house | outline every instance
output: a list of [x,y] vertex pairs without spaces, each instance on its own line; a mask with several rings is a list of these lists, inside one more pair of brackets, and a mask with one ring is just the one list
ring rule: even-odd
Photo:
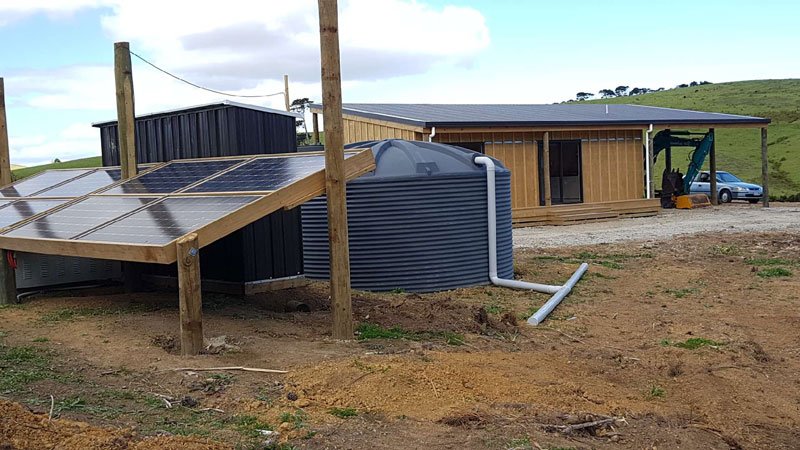
[[[498,158],[512,171],[512,197],[513,219],[516,226],[539,224],[558,224],[579,220],[658,214],[659,205],[653,194],[652,155],[652,144],[646,145],[653,135],[648,129],[710,129],[729,127],[761,128],[764,136],[770,119],[727,114],[681,110],[634,105],[570,104],[535,105],[525,104],[343,104],[343,124],[346,143],[390,138],[425,140],[462,146]],[[322,105],[312,105],[314,132],[318,136],[318,114],[322,112]],[[712,147],[710,159],[716,158]]]

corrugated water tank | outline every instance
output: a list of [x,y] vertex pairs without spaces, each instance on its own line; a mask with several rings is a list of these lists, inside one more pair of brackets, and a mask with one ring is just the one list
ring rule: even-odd
[[[489,283],[488,268],[486,168],[473,163],[473,159],[481,154],[458,147],[435,143],[389,139],[349,145],[348,148],[371,147],[376,161],[376,170],[347,183],[347,199],[352,288],[379,291],[401,290],[409,292],[431,292]],[[301,207],[305,275],[312,279],[329,279],[329,249],[326,200],[324,196],[314,199]],[[513,278],[510,172],[496,159],[496,185],[498,273],[501,278]]]

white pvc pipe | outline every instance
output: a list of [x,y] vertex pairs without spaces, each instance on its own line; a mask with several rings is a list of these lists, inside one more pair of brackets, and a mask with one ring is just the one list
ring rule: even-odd
[[435,126],[431,128],[431,134],[429,135],[428,142],[432,142],[432,139],[435,137],[436,133],[436,128]]
[[[587,270],[589,264],[583,263],[565,285],[561,286],[540,284],[499,278],[497,270],[496,192],[495,187],[495,163],[490,157],[480,156],[474,159],[474,163],[486,166],[487,174],[487,208],[488,230],[489,276],[491,282],[496,285],[510,288],[530,290],[555,295],[527,321],[535,326],[539,323],[568,295],[572,288]],[[534,317],[539,317],[534,323]]]
[[651,152],[650,145],[650,135],[653,131],[653,124],[649,124],[649,128],[646,132],[645,153],[645,158],[646,162],[645,166],[646,176],[646,198],[649,199],[651,198],[651,164],[651,160],[650,156]]
[[537,325],[543,321],[562,300],[566,297],[588,268],[588,263],[582,263],[576,271],[570,278],[564,286],[557,292],[535,313],[526,321],[532,325]]

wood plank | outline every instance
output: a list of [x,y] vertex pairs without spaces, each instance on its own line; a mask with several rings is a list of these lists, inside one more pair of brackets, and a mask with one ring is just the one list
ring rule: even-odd
[[543,132],[543,142],[542,165],[541,171],[543,180],[542,181],[544,200],[545,206],[552,206],[550,175],[550,132]]
[[105,259],[139,262],[150,262],[167,264],[175,261],[174,246],[171,252],[169,248],[159,246],[136,244],[126,244],[90,241],[61,240],[55,239],[12,237],[5,235],[0,235],[0,248],[11,250],[45,254]]
[[181,354],[185,356],[199,354],[203,347],[202,300],[198,235],[190,233],[177,241],[176,246],[178,273],[179,298]]
[[313,113],[312,116],[312,124],[313,136],[313,140],[315,144],[320,144],[320,139],[318,113]]

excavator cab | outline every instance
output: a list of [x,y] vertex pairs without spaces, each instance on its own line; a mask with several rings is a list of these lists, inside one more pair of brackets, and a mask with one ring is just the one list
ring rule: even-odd
[[689,132],[679,132],[668,130],[663,130],[654,136],[654,156],[657,160],[658,154],[663,150],[671,151],[672,146],[678,146],[695,147],[691,153],[689,167],[685,175],[678,170],[673,170],[669,165],[665,168],[662,178],[661,202],[662,208],[669,208],[688,209],[711,206],[708,196],[704,194],[691,194],[691,187],[692,181],[699,173],[713,143],[714,136],[713,132],[705,133],[702,138],[680,137],[693,135]]

